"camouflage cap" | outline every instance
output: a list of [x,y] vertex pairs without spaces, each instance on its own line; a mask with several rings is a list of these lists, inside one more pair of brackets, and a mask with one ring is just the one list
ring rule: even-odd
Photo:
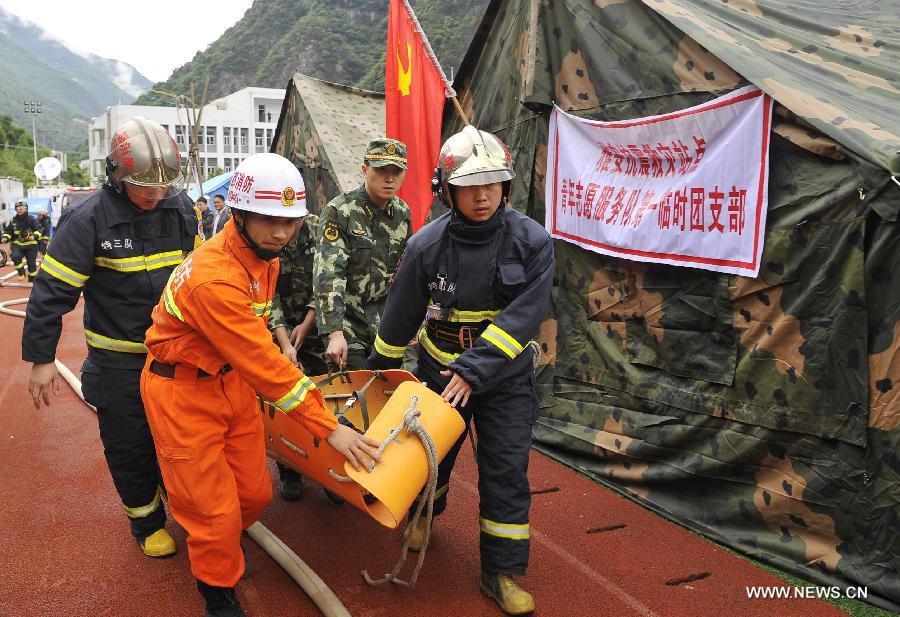
[[381,138],[370,141],[365,152],[364,160],[366,164],[376,167],[381,167],[389,165],[395,165],[403,169],[407,169],[407,149],[405,144],[398,140],[386,138]]

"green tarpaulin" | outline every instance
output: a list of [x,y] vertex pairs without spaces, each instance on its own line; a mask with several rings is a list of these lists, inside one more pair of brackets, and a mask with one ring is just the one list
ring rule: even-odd
[[[769,209],[761,272],[756,279],[601,256],[559,240],[552,313],[540,329],[544,360],[539,373],[543,402],[535,435],[541,447],[666,516],[751,556],[827,585],[868,586],[870,601],[896,610],[900,605],[900,329],[900,187],[890,177],[900,171],[900,9],[875,2],[624,0],[493,0],[454,83],[471,122],[507,140],[517,169],[511,201],[516,208],[543,222],[548,116],[553,103],[586,118],[606,120],[630,119],[687,108],[752,82],[776,99],[770,154]],[[452,106],[445,107],[444,138],[462,128]]]

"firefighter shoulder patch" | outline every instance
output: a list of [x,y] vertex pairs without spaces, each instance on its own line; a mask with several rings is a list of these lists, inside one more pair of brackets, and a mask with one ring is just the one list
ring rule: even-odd
[[323,230],[323,237],[328,241],[332,242],[338,239],[339,235],[339,231],[337,226],[333,223],[329,223]]

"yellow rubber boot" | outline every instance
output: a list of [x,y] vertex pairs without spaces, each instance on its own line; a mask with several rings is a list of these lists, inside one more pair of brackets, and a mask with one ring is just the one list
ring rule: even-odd
[[165,528],[161,528],[152,534],[139,541],[139,543],[145,555],[155,558],[164,558],[172,556],[176,553],[176,547],[175,542]]
[[[409,523],[403,533],[404,540],[411,535],[409,550],[413,552],[420,552],[425,545],[426,535],[426,519],[424,515],[419,518],[415,527],[413,529]],[[432,521],[432,530],[434,525],[434,521]]]
[[480,589],[484,595],[495,600],[503,612],[509,615],[531,615],[535,609],[535,603],[532,595],[521,588],[512,576],[487,572],[482,571]]

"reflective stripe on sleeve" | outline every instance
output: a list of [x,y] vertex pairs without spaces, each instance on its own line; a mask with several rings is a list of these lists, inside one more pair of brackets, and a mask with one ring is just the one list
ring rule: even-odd
[[85,333],[87,342],[90,346],[107,350],[126,353],[148,353],[148,348],[142,343],[135,342],[110,338],[92,331],[85,329]]
[[381,355],[390,358],[403,358],[405,354],[406,346],[397,346],[388,344],[377,334],[374,344],[375,350]]
[[481,335],[482,338],[499,349],[512,360],[519,355],[524,349],[516,340],[503,330],[494,324],[490,324]]
[[271,315],[272,309],[272,301],[264,303],[252,303],[252,307],[255,315],[259,317],[267,317]]
[[42,264],[42,270],[48,274],[67,284],[77,288],[83,287],[89,278],[89,276],[81,274],[74,270],[68,267],[49,255],[45,255]]
[[511,524],[495,522],[484,518],[480,518],[480,528],[483,533],[497,537],[514,540],[529,540],[529,523],[519,524]]
[[289,392],[274,402],[274,405],[285,412],[290,411],[302,403],[305,399],[308,393],[316,389],[315,384],[305,376],[301,378]]

